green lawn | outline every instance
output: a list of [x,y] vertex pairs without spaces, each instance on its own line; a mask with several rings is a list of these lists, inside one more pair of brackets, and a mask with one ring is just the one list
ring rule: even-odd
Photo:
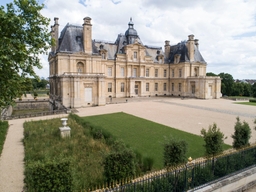
[[0,121],[0,157],[1,155],[1,154],[3,147],[7,132],[8,128],[8,122],[6,121]]
[[[203,138],[198,135],[195,135],[185,132],[166,126],[150,121],[127,114],[123,113],[113,113],[115,114],[110,114],[94,116],[84,117],[84,119],[94,126],[99,126],[108,131],[114,136],[121,139],[128,145],[133,149],[138,151],[145,157],[152,157],[155,163],[154,166],[155,169],[163,168],[163,143],[166,137],[173,136],[173,137],[185,140],[188,144],[188,150],[187,157],[197,158],[205,155],[203,144],[204,144]],[[225,150],[226,149],[230,148],[229,144],[224,146]]]
[[235,102],[235,104],[240,104],[245,105],[256,106],[256,102]]

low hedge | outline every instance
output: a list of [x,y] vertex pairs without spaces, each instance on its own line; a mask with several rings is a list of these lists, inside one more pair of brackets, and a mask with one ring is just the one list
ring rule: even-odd
[[249,102],[253,102],[256,103],[256,99],[250,99]]
[[44,191],[53,192],[61,192],[72,191],[72,177],[70,167],[70,160],[66,159],[60,159],[56,160],[49,160],[45,162],[37,161],[39,162],[28,163],[25,173],[26,179],[25,178],[26,187],[28,192],[46,192]]
[[0,121],[0,157],[1,155],[1,154],[5,140],[8,128],[8,122],[6,121]]

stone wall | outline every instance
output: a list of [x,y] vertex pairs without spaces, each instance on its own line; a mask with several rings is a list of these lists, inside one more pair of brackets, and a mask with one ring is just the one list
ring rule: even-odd
[[16,110],[33,109],[45,109],[50,110],[50,106],[49,101],[48,99],[43,99],[45,100],[33,100],[21,101],[17,101],[16,104],[13,109]]

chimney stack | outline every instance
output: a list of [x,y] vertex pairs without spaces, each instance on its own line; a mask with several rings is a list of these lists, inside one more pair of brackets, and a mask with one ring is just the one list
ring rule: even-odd
[[55,17],[54,20],[54,27],[53,25],[54,29],[55,43],[55,51],[57,51],[59,44],[58,40],[59,30],[59,26],[58,22],[59,18]]
[[84,52],[88,54],[92,54],[92,28],[91,19],[90,17],[86,17],[82,20],[84,20],[83,29],[83,40]]
[[170,56],[170,42],[171,41],[167,40],[165,42],[165,59],[167,59],[168,60]]
[[193,62],[194,60],[194,50],[195,52],[194,43],[195,43],[194,39],[194,35],[192,34],[188,36],[188,38],[187,45],[189,58],[190,62]]

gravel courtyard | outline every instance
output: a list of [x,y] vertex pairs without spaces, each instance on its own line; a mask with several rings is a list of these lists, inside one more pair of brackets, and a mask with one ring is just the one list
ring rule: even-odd
[[[247,121],[252,129],[254,127],[253,121],[256,117],[256,107],[237,104],[233,101],[224,99],[212,100],[187,99],[163,97],[153,97],[149,98],[134,98],[124,99],[114,99],[107,106],[82,108],[78,109],[78,115],[83,116],[87,116],[118,112],[124,112],[159,123],[188,132],[199,135],[202,128],[207,128],[215,122],[224,134],[228,137],[225,141],[228,144],[232,144],[231,134],[234,132],[234,125],[236,121],[236,117],[239,116],[242,121]],[[24,154],[24,150],[22,142],[23,136],[23,122],[33,120],[56,118],[60,118],[68,115],[52,115],[54,116],[39,117],[28,119],[21,119],[8,121],[10,125],[5,144],[0,159],[0,191],[4,191],[21,192],[23,188],[23,173],[24,169],[23,164]],[[250,141],[251,143],[256,141],[256,131],[252,130],[252,137]]]

